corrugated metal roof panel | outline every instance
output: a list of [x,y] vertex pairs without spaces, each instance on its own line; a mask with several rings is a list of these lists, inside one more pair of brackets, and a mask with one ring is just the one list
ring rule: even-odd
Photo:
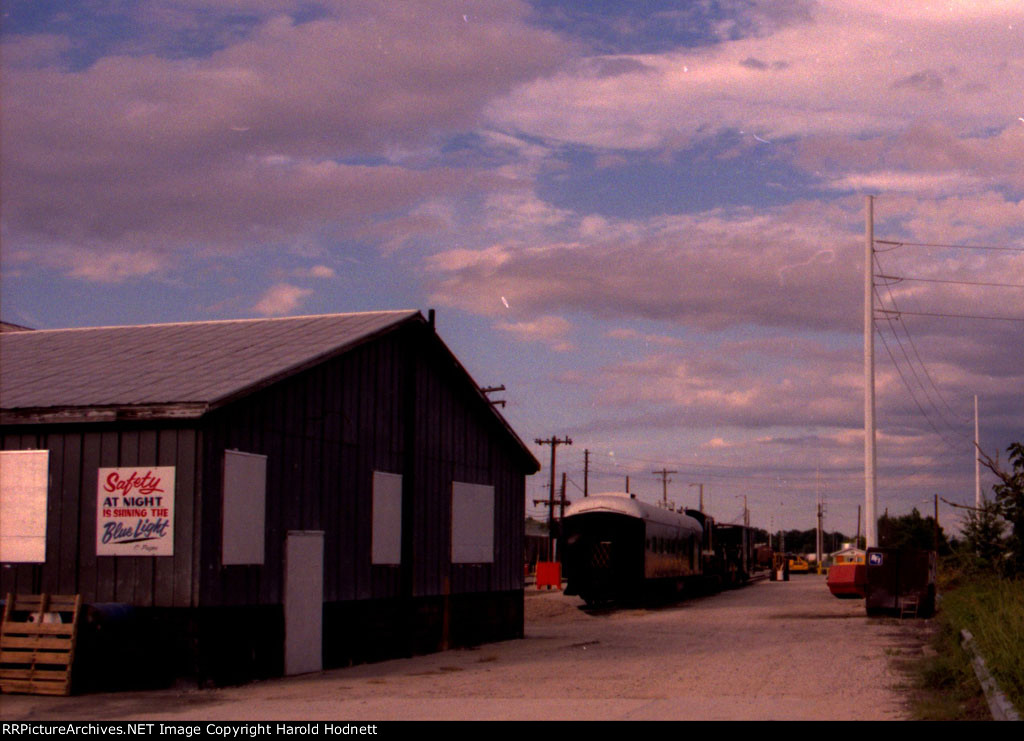
[[273,379],[418,315],[417,311],[386,311],[330,315],[93,328],[0,332],[0,409],[119,406],[186,403],[211,403],[230,397],[269,379]]

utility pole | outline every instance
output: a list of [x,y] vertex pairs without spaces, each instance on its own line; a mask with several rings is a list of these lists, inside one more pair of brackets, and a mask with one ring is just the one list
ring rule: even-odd
[[817,521],[816,544],[816,558],[817,570],[819,574],[821,573],[823,542],[823,537],[822,522],[823,512],[820,489],[820,469],[816,469],[816,482],[817,504]]
[[584,455],[585,459],[584,466],[584,497],[588,497],[588,488],[589,466],[589,456],[590,452],[589,449],[584,449]]
[[652,473],[662,476],[663,490],[663,506],[667,506],[667,484],[672,480],[668,479],[668,474],[677,473],[675,470],[668,470],[663,468],[661,471],[653,471]]
[[560,495],[560,509],[559,522],[563,521],[564,519],[566,500],[566,479],[567,475],[563,470],[562,477]]
[[561,439],[553,436],[548,439],[535,439],[535,443],[539,445],[551,445],[549,506],[549,538],[548,561],[553,560],[554,548],[554,505],[556,449],[558,445],[563,444],[572,445],[572,440],[568,437]]
[[703,483],[689,483],[688,486],[695,486],[699,487],[699,503],[698,510],[703,513],[704,511]]
[[817,570],[820,575],[822,567],[823,535],[822,525],[823,511],[822,504],[819,496],[817,506],[817,522],[816,545],[816,558]]
[[979,461],[980,455],[978,412],[978,397],[974,394],[974,450],[975,482],[975,508],[980,510],[981,506],[980,467]]
[[[503,384],[498,386],[485,387],[481,388],[481,392],[486,395],[498,391],[505,391],[506,388]],[[493,406],[500,406],[504,408],[506,404],[506,400],[490,400],[488,396],[489,403]]]
[[865,527],[866,547],[877,547],[878,541],[876,508],[877,508],[875,431],[874,327],[873,290],[873,248],[874,240],[873,217],[873,196],[865,196],[866,207],[864,260],[864,376],[865,394],[864,409],[865,431]]
[[625,481],[625,490],[627,494],[630,493],[630,477],[626,474]]

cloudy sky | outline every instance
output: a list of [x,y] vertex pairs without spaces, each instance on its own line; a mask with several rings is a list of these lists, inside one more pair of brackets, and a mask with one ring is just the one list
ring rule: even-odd
[[816,491],[826,501],[826,526],[852,533],[863,494],[863,296],[865,195],[875,195],[876,278],[879,498],[891,513],[930,508],[932,495],[973,502],[973,395],[979,395],[982,447],[993,452],[1024,438],[1024,7],[1019,0],[610,2],[218,0],[4,0],[2,24],[2,310],[5,321],[41,328],[435,307],[441,334],[481,385],[507,385],[505,415],[546,466],[528,487],[530,499],[546,497],[548,450],[533,438],[573,437],[557,454],[574,498],[582,488],[584,450],[590,450],[591,490],[623,489],[626,475],[642,499],[661,498],[660,469],[672,469],[669,498],[692,507],[701,482],[712,515],[736,520],[747,495],[754,525],[813,528]]

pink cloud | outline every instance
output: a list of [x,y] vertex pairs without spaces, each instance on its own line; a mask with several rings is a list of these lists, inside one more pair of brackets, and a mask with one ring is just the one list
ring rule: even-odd
[[572,343],[565,339],[572,328],[572,324],[561,316],[542,316],[534,320],[514,322],[499,322],[495,325],[498,329],[509,333],[521,340],[542,342],[559,352],[567,352],[573,349]]
[[863,189],[867,192],[913,192],[926,195],[960,194],[984,190],[994,183],[1004,183],[1018,188],[1024,186],[1024,174],[1016,165],[1024,156],[1024,126],[1007,125],[998,134],[977,136],[958,134],[946,124],[917,121],[892,136],[855,139],[843,136],[823,135],[802,140],[796,148],[796,163],[806,169],[830,173],[833,187]]
[[[521,244],[514,242],[492,246],[477,254],[465,249],[441,252],[430,260],[437,276],[434,300],[487,314],[499,311],[487,297],[500,294],[522,309],[536,313],[555,308],[584,311],[595,317],[638,317],[673,320],[695,327],[716,328],[741,323],[831,328],[847,327],[856,321],[857,241],[827,222],[848,223],[857,216],[838,205],[807,208],[808,204],[797,204],[772,212],[743,209],[611,224],[600,234],[572,224],[554,224],[544,217]],[[849,291],[822,290],[824,286],[849,285]]]
[[53,65],[59,63],[63,55],[71,48],[71,41],[65,36],[57,34],[41,34],[29,36],[15,36],[4,40],[2,44],[2,55],[4,67],[9,70]]
[[[137,53],[103,57],[86,69],[72,71],[56,66],[38,66],[63,48],[60,38],[27,37],[5,46],[37,66],[5,69],[3,123],[5,246],[27,260],[45,260],[41,244],[70,243],[85,254],[114,249],[165,256],[169,252],[239,250],[248,245],[296,241],[296,235],[324,229],[372,230],[380,215],[411,209],[428,198],[508,186],[502,177],[482,176],[472,167],[440,167],[431,151],[439,134],[474,128],[485,101],[561,61],[567,46],[557,35],[528,25],[528,6],[503,2],[477,3],[469,13],[459,4],[385,4],[352,2],[339,5],[325,18],[298,24],[283,16],[268,16],[246,38],[228,38],[226,47],[203,58],[184,60]],[[347,164],[344,159],[355,156],[386,157],[388,164]],[[191,4],[174,7],[182,25],[192,23]]]
[[[769,209],[735,209],[638,220],[617,220],[548,211],[502,211],[497,220],[517,224],[505,230],[506,241],[477,250],[464,247],[437,253],[429,260],[434,276],[433,301],[483,314],[496,315],[502,308],[492,297],[503,296],[519,310],[535,315],[576,310],[595,318],[668,320],[690,328],[717,329],[747,325],[859,332],[863,281],[863,200],[857,197],[800,202]],[[978,194],[927,200],[914,196],[890,196],[876,201],[877,237],[1012,244],[1024,219],[1024,204],[987,190]],[[997,282],[1024,283],[1024,267],[1015,253],[929,252],[904,247],[877,255],[883,273],[897,277]],[[886,279],[878,285],[887,303],[891,293],[902,310],[1024,316],[1020,291],[905,281],[888,287]]]
[[[1024,88],[1024,67],[1020,66],[1019,11],[1011,3],[975,4],[952,13],[891,6],[882,1],[848,0],[821,4],[780,24],[711,45],[659,54],[620,55],[581,65],[524,84],[487,108],[492,121],[504,130],[602,149],[680,149],[724,130],[745,130],[770,141],[817,135],[863,136],[897,132],[915,120],[940,121],[962,134],[1005,129],[1020,115],[1018,102],[1004,91]],[[607,75],[601,71],[614,61],[622,73]]]
[[330,279],[336,277],[336,273],[334,269],[325,265],[315,265],[300,274],[307,277],[323,279]]
[[291,314],[302,304],[303,300],[313,294],[312,290],[285,283],[281,283],[270,287],[252,307],[253,312],[263,316],[277,316]]

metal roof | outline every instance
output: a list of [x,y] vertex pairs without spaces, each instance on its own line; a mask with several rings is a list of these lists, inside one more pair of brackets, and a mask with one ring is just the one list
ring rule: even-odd
[[423,318],[418,311],[404,310],[263,319],[212,321],[133,326],[0,332],[0,408],[5,410],[59,408],[195,405],[204,408],[286,376],[415,317]]

